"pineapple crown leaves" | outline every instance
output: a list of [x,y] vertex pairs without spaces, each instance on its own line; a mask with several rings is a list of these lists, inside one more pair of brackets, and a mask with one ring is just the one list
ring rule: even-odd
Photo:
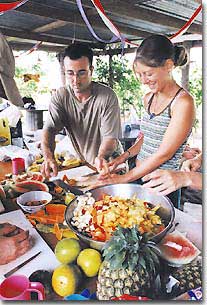
[[139,232],[135,226],[131,228],[123,228],[119,226],[116,230],[111,238],[104,246],[103,251],[103,255],[106,261],[108,261],[112,269],[117,269],[121,268],[133,270],[138,269],[143,269],[154,274],[159,266],[159,260],[156,247],[154,242],[150,241],[147,233],[141,234]]

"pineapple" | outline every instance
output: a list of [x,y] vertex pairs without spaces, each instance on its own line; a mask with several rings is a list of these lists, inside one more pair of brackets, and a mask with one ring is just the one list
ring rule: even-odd
[[148,236],[145,232],[142,236],[135,227],[131,228],[124,228],[118,227],[109,241],[105,245],[103,255],[105,259],[104,260],[99,271],[97,286],[97,298],[100,300],[109,300],[114,297],[118,297],[124,294],[127,294],[143,296],[149,296],[153,286],[159,265],[159,258],[155,251],[155,244],[151,241],[148,240]]
[[171,271],[171,275],[176,279],[179,281],[178,285],[176,288],[174,293],[175,293],[177,297],[179,295],[192,289],[194,289],[202,286],[202,268],[201,263],[202,262],[198,261],[186,265],[183,267],[179,268],[175,268]]

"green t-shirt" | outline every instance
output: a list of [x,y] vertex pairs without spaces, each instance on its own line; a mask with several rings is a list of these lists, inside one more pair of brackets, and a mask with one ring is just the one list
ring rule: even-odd
[[81,151],[83,155],[88,162],[93,164],[103,138],[113,138],[117,139],[117,149],[114,155],[119,155],[123,150],[121,145],[118,139],[121,135],[120,110],[117,96],[111,88],[99,83],[92,82],[92,94],[86,102],[79,102],[75,96],[72,90],[69,86],[60,88],[53,96],[49,105],[48,116],[43,129],[52,128],[57,133],[65,127],[68,134],[70,129],[71,128]]

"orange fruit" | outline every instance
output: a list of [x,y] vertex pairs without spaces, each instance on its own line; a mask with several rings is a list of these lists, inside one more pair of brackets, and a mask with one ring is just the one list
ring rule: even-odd
[[97,250],[89,248],[82,250],[78,256],[77,261],[77,263],[81,268],[87,277],[92,277],[97,275],[101,264],[102,262],[101,255]]
[[56,257],[61,263],[66,264],[73,262],[77,257],[81,250],[80,245],[77,239],[73,238],[65,238],[57,242],[55,249],[55,253]]
[[55,292],[59,295],[63,297],[67,296],[71,294],[75,293],[76,290],[80,282],[81,274],[81,272],[77,265],[70,265],[62,264],[55,269],[52,275],[52,286]]

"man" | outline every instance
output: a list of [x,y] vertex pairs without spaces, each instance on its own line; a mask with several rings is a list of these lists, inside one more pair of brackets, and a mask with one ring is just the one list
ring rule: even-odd
[[15,60],[12,51],[7,42],[4,36],[3,36],[0,31],[0,97],[1,97],[8,100],[13,104],[16,106],[23,106],[24,105],[18,89],[15,82],[14,78],[15,70]]
[[95,165],[100,172],[106,164],[106,159],[122,148],[118,140],[121,131],[120,118],[120,111],[117,97],[111,88],[101,84],[92,81],[92,75],[94,68],[92,64],[93,58],[93,52],[87,45],[80,44],[74,44],[65,49],[63,56],[64,67],[65,71],[66,79],[69,85],[61,88],[53,95],[49,108],[49,112],[48,117],[43,129],[43,135],[41,145],[45,161],[43,162],[42,173],[47,177],[56,176],[58,172],[57,168],[57,164],[54,157],[55,143],[55,135],[65,127],[67,134],[70,136],[73,143],[75,138],[80,151],[88,163]]

